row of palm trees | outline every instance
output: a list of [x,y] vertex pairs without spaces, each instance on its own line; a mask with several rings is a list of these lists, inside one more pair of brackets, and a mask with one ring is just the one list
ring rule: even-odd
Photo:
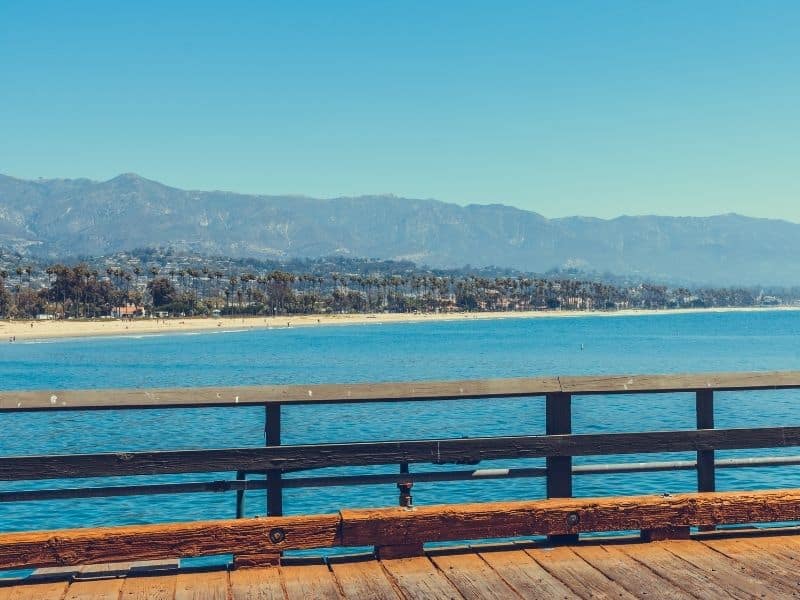
[[207,313],[216,310],[238,314],[273,314],[325,312],[426,311],[476,310],[483,311],[557,309],[571,310],[700,306],[749,306],[759,301],[756,291],[738,288],[693,290],[648,284],[617,286],[599,281],[529,277],[488,277],[476,274],[441,274],[426,272],[351,274],[319,270],[308,273],[293,273],[283,270],[225,272],[208,266],[177,268],[156,266],[108,267],[104,271],[81,264],[70,266],[55,264],[39,272],[31,265],[19,266],[11,272],[0,271],[0,316],[32,316],[31,311],[50,312],[71,317],[93,317],[108,314],[113,307],[130,303],[187,314]]

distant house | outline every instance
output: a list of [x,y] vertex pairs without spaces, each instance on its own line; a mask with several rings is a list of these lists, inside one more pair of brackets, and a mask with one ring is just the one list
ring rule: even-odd
[[111,316],[115,318],[126,318],[143,317],[147,315],[144,307],[129,303],[122,306],[113,307],[111,311]]

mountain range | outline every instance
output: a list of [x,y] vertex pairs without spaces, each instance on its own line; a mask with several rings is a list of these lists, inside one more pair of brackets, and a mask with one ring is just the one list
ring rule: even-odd
[[124,174],[104,182],[81,179],[26,180],[0,175],[0,248],[26,255],[56,260],[83,255],[102,255],[130,249],[159,246],[206,254],[269,259],[338,255],[406,260],[435,267],[498,266],[540,273],[559,268],[642,277],[658,281],[721,285],[800,285],[800,224],[731,214],[705,217],[626,216],[610,219],[575,217],[549,219],[537,213],[499,204],[462,206],[433,200],[406,199],[389,195],[317,199],[299,196],[248,195],[218,191],[187,191],[164,185],[133,174]]

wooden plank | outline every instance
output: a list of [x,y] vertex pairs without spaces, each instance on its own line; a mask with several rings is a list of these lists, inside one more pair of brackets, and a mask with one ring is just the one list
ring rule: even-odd
[[208,572],[202,572],[184,573],[177,575],[176,579],[175,594],[175,600],[228,600],[228,594],[229,584],[227,571],[210,571]]
[[657,590],[658,598],[665,600],[692,598],[690,594],[671,584],[628,556],[611,546],[591,545],[571,547],[575,554],[599,571],[637,597],[653,595],[653,591]]
[[574,591],[579,597],[596,599],[611,598],[619,598],[627,600],[633,600],[637,598],[579,557],[570,549],[566,547],[557,547],[541,549],[529,549],[525,551],[549,573],[560,580]]
[[779,582],[800,592],[800,579],[797,575],[797,569],[795,561],[788,558],[780,552],[779,548],[775,552],[765,537],[764,540],[732,539],[710,539],[701,541],[710,548],[734,560],[744,563],[750,568],[763,576],[775,581]]
[[517,597],[516,593],[490,566],[475,553],[466,553],[462,554],[444,554],[430,557],[432,561],[452,584],[456,587],[463,597],[469,600],[475,600],[487,598],[500,598],[509,599]]
[[127,577],[124,581],[120,597],[120,600],[174,600],[177,578],[176,576],[170,576],[162,575],[160,576],[143,576]]
[[778,372],[674,374],[658,375],[572,376],[481,380],[268,386],[84,390],[0,391],[0,411],[72,410],[93,409],[192,407],[212,406],[251,406],[271,402],[285,404],[381,402],[530,396],[561,392],[583,395],[629,393],[693,392],[701,390],[764,390],[800,388],[800,371]]
[[383,600],[396,600],[402,598],[387,577],[386,573],[376,560],[361,560],[343,562],[331,561],[332,570],[345,598]]
[[123,584],[123,579],[100,579],[96,580],[76,581],[70,585],[64,600],[118,600]]
[[669,581],[675,586],[702,600],[709,598],[752,598],[752,596],[743,592],[737,588],[729,588],[726,582],[717,577],[713,571],[707,571],[698,568],[667,551],[663,546],[671,542],[662,542],[658,543],[644,543],[636,545],[621,545],[617,548],[655,573],[660,577]]
[[339,527],[340,519],[338,515],[307,516],[241,519],[154,525],[78,529],[0,534],[0,568],[8,569],[41,566],[63,566],[67,565],[198,556],[218,554],[239,553],[244,549],[257,554],[289,549],[303,549],[335,546],[340,544]]
[[790,596],[795,590],[788,588],[773,580],[761,577],[744,563],[733,560],[695,541],[675,541],[664,544],[666,550],[698,568],[708,571],[712,571],[730,587],[735,587],[749,594],[759,597],[773,597]]
[[537,378],[522,378],[452,381],[437,381],[269,386],[83,390],[0,391],[0,411],[47,411],[91,409],[197,407],[222,406],[250,406],[268,403],[294,404],[382,402],[511,397],[542,395],[561,390],[557,377]]
[[434,541],[463,540],[608,531],[622,531],[682,526],[695,526],[711,522],[726,524],[800,520],[800,490],[781,490],[766,492],[722,492],[666,496],[644,496],[609,498],[554,499],[535,501],[428,506],[417,506],[413,512],[398,508],[380,509],[342,510],[342,544],[348,546],[403,544]]
[[0,587],[0,600],[62,600],[68,588],[68,581],[58,581],[56,582],[34,583],[18,585],[11,587]]
[[389,575],[396,586],[407,600],[450,600],[464,598],[448,580],[433,564],[427,557],[416,557],[381,561],[383,567]]
[[231,571],[229,576],[233,600],[283,600],[285,596],[280,578],[280,569],[276,567],[268,567],[264,568],[251,568]]
[[484,460],[521,458],[691,451],[699,450],[779,447],[800,446],[800,427],[760,428],[666,431],[656,432],[448,439],[307,445],[291,445],[261,448],[244,448],[142,452],[128,452],[43,456],[14,456],[0,458],[0,480],[29,480],[131,475],[213,472],[245,470],[250,471],[267,471],[273,469],[288,471],[328,467],[409,463],[463,463],[476,464]]
[[785,371],[783,372],[746,372],[644,375],[588,376],[560,376],[561,391],[579,395],[684,392],[694,392],[702,390],[761,390],[800,388],[800,371]]
[[332,573],[326,565],[304,565],[302,566],[291,566],[281,567],[287,600],[332,599],[341,597]]
[[485,551],[480,554],[484,561],[523,598],[528,598],[537,600],[566,599],[575,597],[573,591],[544,569],[522,550],[505,550],[501,551]]

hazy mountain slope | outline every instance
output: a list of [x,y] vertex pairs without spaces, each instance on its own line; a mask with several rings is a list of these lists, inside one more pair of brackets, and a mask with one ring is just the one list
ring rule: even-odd
[[536,213],[499,205],[472,205],[464,207],[431,200],[413,200],[387,196],[320,200],[302,197],[253,196],[221,192],[199,192],[176,189],[128,173],[102,183],[84,179],[27,181],[0,175],[0,245],[27,253],[55,258],[80,254],[103,254],[137,247],[170,245],[199,252],[251,257],[316,256],[335,254],[382,258],[404,258],[433,266],[498,265],[539,272],[565,266],[624,274],[637,274],[660,279],[719,284],[800,284],[800,224],[730,215],[705,218],[625,217],[609,220],[579,217],[547,219]]

